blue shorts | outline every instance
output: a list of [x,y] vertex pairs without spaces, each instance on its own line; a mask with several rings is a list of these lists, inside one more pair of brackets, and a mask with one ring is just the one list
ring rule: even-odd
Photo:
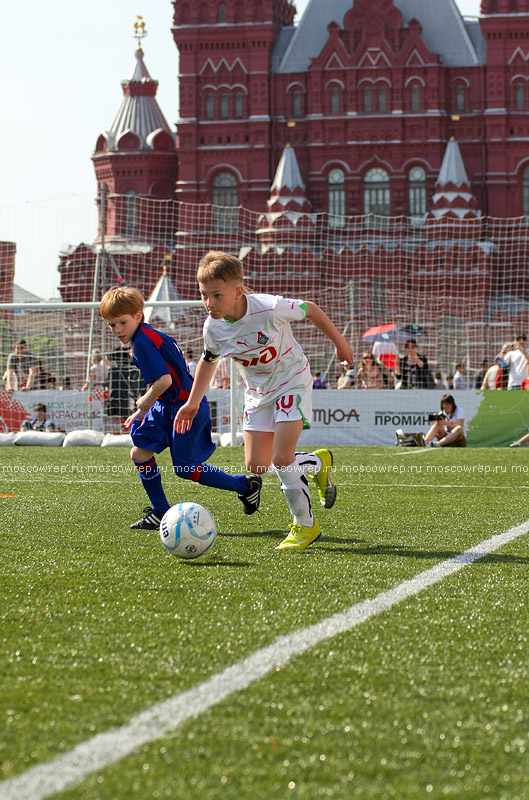
[[173,465],[179,468],[186,467],[186,471],[191,471],[208,459],[215,450],[215,446],[211,438],[211,421],[208,402],[203,399],[190,429],[181,435],[174,430],[174,418],[182,403],[167,403],[157,400],[142,420],[137,419],[132,422],[130,431],[133,445],[159,454],[169,446]]

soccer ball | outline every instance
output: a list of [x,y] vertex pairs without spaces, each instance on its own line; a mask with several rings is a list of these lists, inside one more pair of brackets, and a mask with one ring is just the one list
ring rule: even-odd
[[185,559],[197,558],[210,549],[216,538],[216,524],[209,510],[197,503],[183,502],[171,507],[162,518],[160,525],[160,536],[162,543],[172,554]]

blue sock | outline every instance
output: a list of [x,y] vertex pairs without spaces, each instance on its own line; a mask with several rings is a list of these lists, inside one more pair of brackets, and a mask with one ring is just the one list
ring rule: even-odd
[[248,489],[247,477],[243,474],[239,474],[231,475],[216,467],[205,463],[193,468],[179,467],[175,465],[174,470],[177,476],[191,480],[205,486],[237,492],[239,494],[245,494]]
[[157,511],[164,513],[171,507],[167,500],[162,484],[161,475],[154,455],[149,461],[140,463],[134,462],[143,485],[151,503],[152,508]]

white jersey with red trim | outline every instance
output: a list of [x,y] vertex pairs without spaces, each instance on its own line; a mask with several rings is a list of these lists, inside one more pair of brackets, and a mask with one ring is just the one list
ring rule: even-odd
[[261,404],[271,402],[282,395],[303,391],[312,386],[312,377],[308,360],[292,332],[290,322],[303,320],[306,316],[307,308],[305,301],[266,294],[257,293],[245,295],[247,303],[246,313],[240,320],[232,321],[208,317],[204,324],[204,343],[208,360],[215,360],[219,357],[226,356],[233,358],[246,384],[246,394],[245,403],[254,407]]

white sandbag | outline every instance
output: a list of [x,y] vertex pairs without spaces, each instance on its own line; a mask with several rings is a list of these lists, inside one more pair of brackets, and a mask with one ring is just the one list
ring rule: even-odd
[[90,429],[77,429],[68,433],[64,439],[62,446],[64,447],[73,446],[101,446],[104,439],[104,433]]
[[113,434],[107,433],[104,437],[101,445],[102,447],[115,446],[123,446],[132,447],[133,443],[130,434]]
[[30,430],[32,431],[24,431],[20,432],[15,435],[14,444],[24,446],[61,446],[65,437],[64,432],[44,432]]
[[[231,446],[231,432],[226,432],[221,434],[219,441],[220,446],[224,447],[227,446]],[[243,445],[243,432],[237,432],[235,436],[235,445],[238,446]]]
[[0,446],[13,445],[16,436],[16,432],[12,432],[8,433],[0,433]]

